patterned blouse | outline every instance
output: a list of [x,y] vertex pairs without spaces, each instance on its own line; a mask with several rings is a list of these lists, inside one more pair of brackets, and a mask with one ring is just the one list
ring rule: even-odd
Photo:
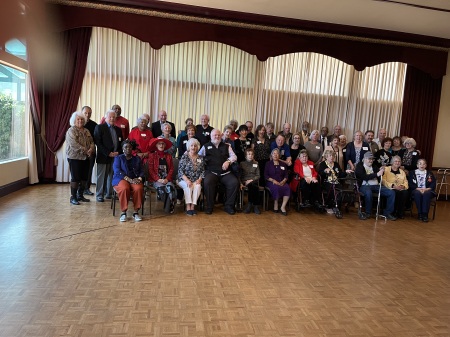
[[93,152],[95,148],[93,139],[88,129],[84,128],[79,128],[75,126],[71,126],[68,130],[66,134],[66,154],[67,158],[77,160],[84,160],[88,158],[85,151],[92,148]]
[[204,178],[205,168],[204,162],[204,158],[200,156],[193,162],[189,156],[189,152],[185,152],[181,158],[179,162],[178,173],[178,180],[181,181],[184,174],[190,181],[194,182],[200,178]]
[[251,143],[254,145],[254,158],[256,161],[265,160],[269,160],[271,151],[270,150],[270,140],[266,138],[262,143],[256,136]]

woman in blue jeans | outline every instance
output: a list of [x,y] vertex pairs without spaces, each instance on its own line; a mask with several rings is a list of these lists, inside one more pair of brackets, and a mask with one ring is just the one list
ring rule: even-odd
[[436,181],[435,177],[431,171],[427,170],[426,171],[427,163],[425,159],[419,159],[417,163],[417,169],[409,172],[409,187],[418,210],[418,219],[424,222],[428,222],[428,211],[429,213],[431,199],[436,196],[435,190],[436,186]]

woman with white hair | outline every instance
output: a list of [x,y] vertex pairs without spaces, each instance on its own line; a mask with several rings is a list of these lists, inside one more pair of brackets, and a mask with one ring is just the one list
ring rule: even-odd
[[409,188],[416,205],[418,212],[418,219],[424,222],[428,222],[428,215],[432,197],[433,199],[436,195],[435,191],[436,187],[436,179],[432,172],[426,169],[427,167],[427,163],[425,159],[419,159],[417,162],[417,169],[409,172],[408,180]]
[[416,141],[412,138],[406,138],[403,144],[405,148],[400,151],[399,156],[400,156],[402,160],[402,164],[401,168],[408,174],[408,172],[416,169],[420,154],[416,149]]
[[185,198],[186,208],[186,214],[190,216],[198,214],[196,213],[195,206],[201,193],[201,183],[204,177],[205,170],[203,157],[199,156],[198,152],[200,148],[200,142],[195,138],[190,138],[186,144],[186,151],[182,156],[179,162],[178,171],[178,185],[183,189]]
[[86,122],[86,116],[81,112],[74,112],[70,119],[70,125],[71,125],[66,134],[66,154],[69,164],[71,179],[70,185],[71,191],[70,203],[74,205],[79,205],[79,201],[88,202],[91,201],[84,197],[83,194],[88,176],[89,166],[89,157],[95,153],[94,141],[89,131],[84,126]]
[[171,135],[172,127],[168,122],[161,124],[162,135],[160,137],[170,141],[172,144],[173,145],[169,148],[167,148],[166,152],[170,154],[173,157],[171,158],[176,158],[176,154],[177,148],[176,143],[176,139]]

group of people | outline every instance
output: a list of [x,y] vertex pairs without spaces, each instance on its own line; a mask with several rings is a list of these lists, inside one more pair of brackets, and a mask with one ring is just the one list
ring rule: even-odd
[[71,193],[70,202],[75,205],[90,201],[84,195],[95,195],[89,190],[93,165],[97,162],[96,201],[100,202],[113,197],[113,190],[117,193],[121,209],[120,221],[126,221],[129,200],[131,195],[134,207],[132,217],[136,221],[140,221],[139,211],[142,206],[143,186],[145,181],[156,189],[158,199],[164,201],[164,210],[168,213],[173,213],[175,204],[184,198],[188,217],[197,214],[196,206],[203,190],[205,197],[205,214],[212,214],[217,197],[223,201],[225,213],[236,214],[235,201],[240,189],[248,190],[248,202],[243,212],[260,214],[261,199],[260,194],[261,187],[267,187],[274,202],[273,211],[286,216],[288,203],[292,194],[301,192],[302,206],[323,209],[322,193],[325,197],[325,208],[332,210],[340,207],[332,192],[339,187],[340,179],[354,172],[358,181],[359,190],[365,202],[364,219],[371,217],[373,192],[378,192],[387,199],[384,215],[389,219],[403,218],[405,208],[411,197],[415,200],[421,221],[428,221],[428,211],[436,183],[432,172],[427,170],[425,159],[420,159],[420,151],[416,150],[416,143],[413,138],[388,137],[385,129],[379,129],[378,138],[374,140],[374,131],[356,132],[352,141],[348,142],[339,125],[334,127],[333,134],[329,135],[327,127],[311,131],[309,122],[303,122],[299,133],[291,133],[291,124],[285,123],[281,131],[275,133],[273,123],[259,124],[253,134],[253,124],[250,120],[240,126],[234,119],[221,130],[209,125],[209,115],[202,115],[197,126],[191,117],[186,120],[184,129],[177,134],[174,123],[167,121],[167,112],[159,111],[159,120],[151,123],[148,113],[140,116],[135,127],[130,129],[128,120],[121,116],[121,106],[113,105],[98,125],[90,119],[93,110],[86,105],[81,112],[73,113],[66,136],[66,151],[71,173]]

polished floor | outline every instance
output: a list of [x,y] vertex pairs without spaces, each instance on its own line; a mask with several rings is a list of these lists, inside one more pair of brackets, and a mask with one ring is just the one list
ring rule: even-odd
[[153,216],[146,214],[143,221],[120,223],[117,215],[113,218],[109,203],[90,202],[76,207],[69,204],[69,186],[62,184],[29,187],[0,199],[0,336],[10,337],[71,336],[83,337],[112,336],[270,336],[277,337],[300,336],[375,336],[379,337],[426,336],[450,336],[450,202],[438,201],[436,220],[425,224],[413,218],[392,222],[361,221],[354,210],[338,221],[333,215],[290,212],[287,217],[273,213],[229,216],[219,208],[211,215],[186,216],[179,205],[176,214],[165,216],[159,204],[153,204]]

